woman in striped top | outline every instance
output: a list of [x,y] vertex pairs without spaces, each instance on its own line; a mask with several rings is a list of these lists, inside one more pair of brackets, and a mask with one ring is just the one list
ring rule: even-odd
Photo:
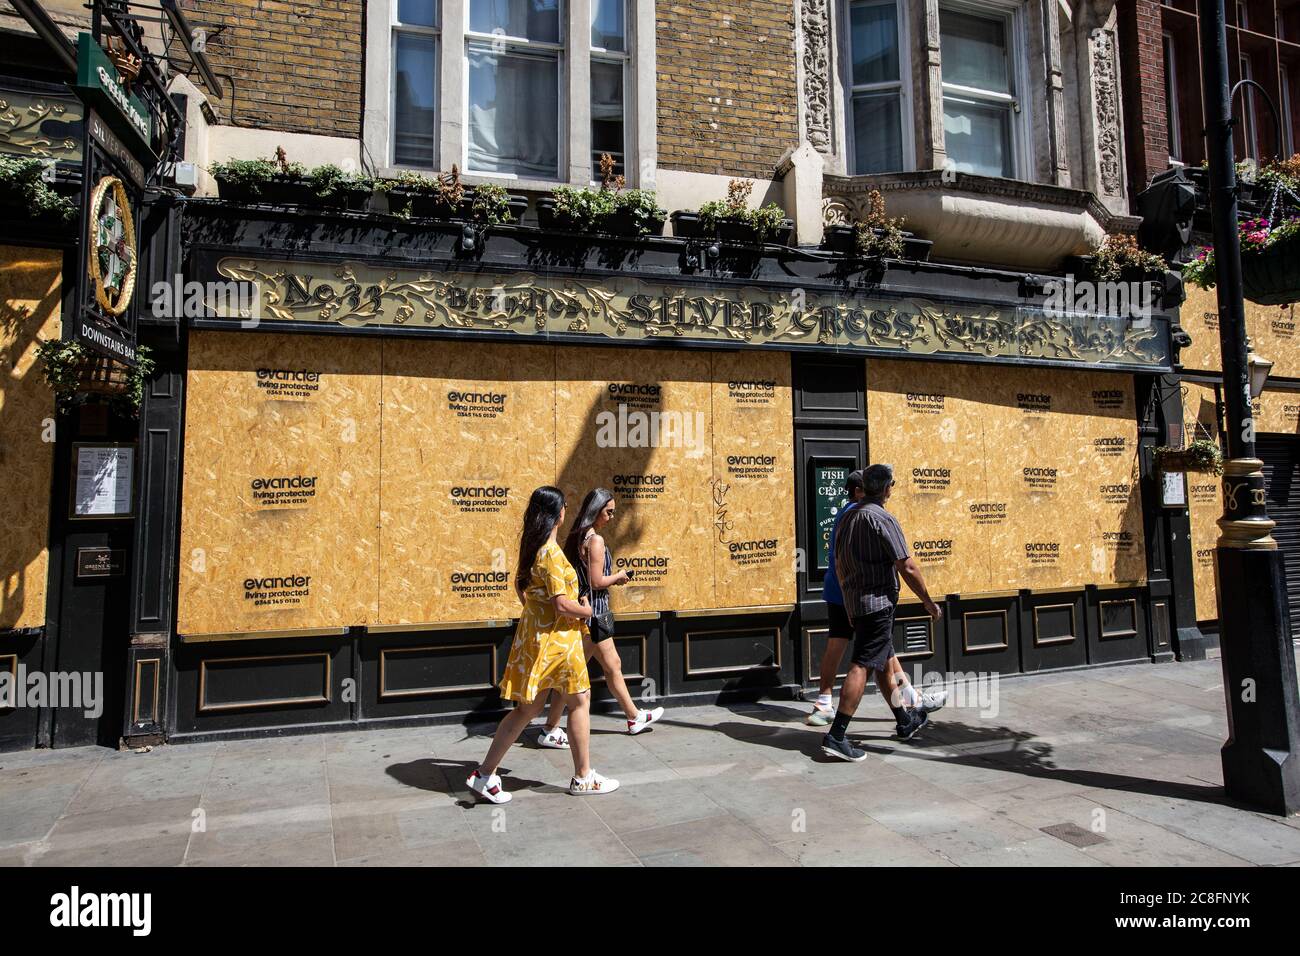
[[[625,585],[631,577],[628,571],[613,572],[613,558],[600,533],[617,512],[613,493],[603,488],[598,488],[586,494],[563,550],[578,574],[580,594],[589,597],[593,614],[589,624],[589,636],[584,639],[584,651],[589,661],[594,656],[599,662],[609,689],[624,711],[629,734],[638,734],[660,718],[665,710],[661,707],[640,711],[628,690],[622,673],[620,657],[613,641],[613,620],[609,603],[609,587]],[[564,702],[557,697],[553,702],[547,724],[543,729],[538,741],[541,746],[563,748],[563,733],[558,726]]]

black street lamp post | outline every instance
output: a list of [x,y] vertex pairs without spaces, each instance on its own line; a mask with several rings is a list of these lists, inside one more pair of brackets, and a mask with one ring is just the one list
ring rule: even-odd
[[1220,646],[1230,736],[1220,752],[1227,796],[1255,807],[1281,814],[1300,812],[1300,706],[1287,603],[1283,557],[1271,535],[1275,523],[1267,515],[1263,463],[1257,458],[1251,398],[1237,214],[1237,190],[1233,148],[1224,0],[1198,0],[1204,98],[1207,114],[1206,134],[1226,418],[1227,459],[1222,483],[1224,508],[1216,550],[1216,579],[1220,620]]

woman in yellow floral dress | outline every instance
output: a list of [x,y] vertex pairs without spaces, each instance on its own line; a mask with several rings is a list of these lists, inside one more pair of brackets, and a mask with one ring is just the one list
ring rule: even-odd
[[569,712],[568,727],[575,773],[568,789],[574,795],[604,794],[618,789],[618,781],[601,776],[589,764],[590,687],[582,641],[592,610],[585,600],[579,601],[577,575],[555,539],[566,514],[563,493],[549,485],[533,491],[524,517],[515,587],[524,608],[500,685],[501,696],[518,704],[499,726],[484,762],[467,778],[467,786],[476,794],[496,804],[511,800],[495,770],[527,725],[542,711],[549,689],[561,694]]

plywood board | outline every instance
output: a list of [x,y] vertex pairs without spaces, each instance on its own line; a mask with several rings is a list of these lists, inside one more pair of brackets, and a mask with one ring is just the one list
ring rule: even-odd
[[[1300,377],[1300,305],[1264,306],[1246,300],[1244,304],[1247,332],[1254,349],[1258,354],[1274,362],[1273,375],[1287,377]],[[1204,290],[1188,283],[1186,287],[1187,298],[1179,310],[1180,323],[1192,337],[1192,345],[1181,352],[1181,360],[1184,368],[1205,371],[1220,371],[1222,367],[1219,333],[1217,290]]]
[[557,349],[555,418],[557,485],[568,497],[571,523],[585,494],[597,486],[614,491],[618,502],[616,517],[603,533],[618,567],[634,571],[634,581],[610,592],[614,611],[695,609],[714,607],[714,578],[713,429],[711,405],[711,360],[708,352],[601,348]]
[[190,337],[178,620],[181,634],[221,633],[366,625],[377,621],[380,439],[380,341],[322,336],[195,332]]
[[896,485],[888,506],[898,519],[933,595],[992,591],[991,529],[1006,520],[1005,502],[993,501],[989,495],[983,432],[984,402],[980,399],[986,382],[974,366],[920,362],[871,360],[867,367],[869,460],[894,465]]
[[[1187,482],[1195,600],[1197,619],[1203,621],[1216,620],[1218,616],[1215,570],[1215,549],[1219,533],[1217,522],[1222,513],[1221,479],[1210,474],[1187,473]],[[1216,407],[1217,395],[1214,386],[1196,383],[1183,383],[1184,431],[1189,441],[1197,438],[1219,442],[1219,431]]]
[[1116,374],[872,360],[867,367],[870,459],[894,464],[897,483],[889,507],[900,519],[933,594],[976,593],[1029,587],[1038,590],[1080,587],[1089,583],[1140,583],[1146,579],[1137,465],[1137,437],[1131,377]]
[[532,490],[555,481],[555,351],[553,347],[415,340],[385,343],[383,371],[383,437],[380,623],[387,624],[497,620],[519,616],[519,605],[513,586],[522,521]]
[[5,532],[0,538],[0,630],[43,627],[45,623],[48,568],[48,530],[54,442],[54,401],[35,358],[39,342],[61,337],[62,251],[0,245],[0,488],[0,516]]
[[1300,434],[1300,391],[1295,391],[1276,389],[1267,389],[1254,401],[1253,406],[1256,433],[1265,432],[1292,435]]
[[790,354],[750,352],[712,354],[713,484],[713,569],[716,607],[770,606],[795,602],[795,560],[793,430]]

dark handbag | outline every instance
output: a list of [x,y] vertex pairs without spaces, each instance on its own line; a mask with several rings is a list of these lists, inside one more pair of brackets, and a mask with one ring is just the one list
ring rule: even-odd
[[615,631],[614,621],[612,612],[606,611],[594,614],[589,621],[589,627],[593,641],[597,641],[614,636]]

